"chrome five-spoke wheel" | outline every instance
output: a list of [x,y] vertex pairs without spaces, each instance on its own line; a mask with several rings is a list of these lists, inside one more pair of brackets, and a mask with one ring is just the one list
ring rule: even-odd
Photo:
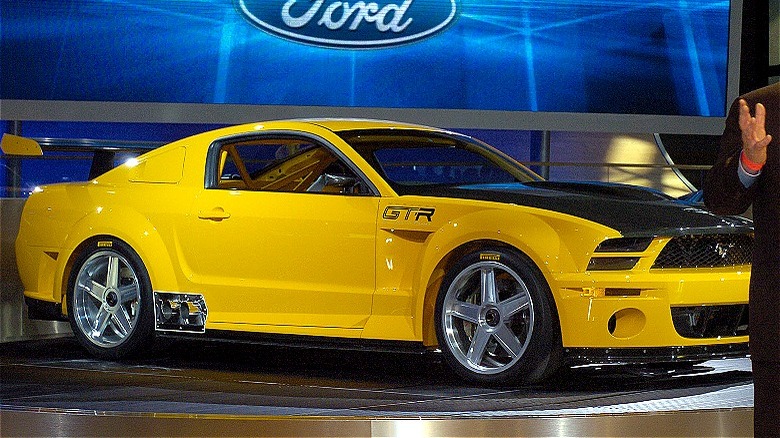
[[80,330],[88,340],[101,347],[111,347],[124,342],[137,324],[141,293],[136,273],[125,258],[116,252],[107,250],[93,253],[81,267],[77,276],[74,300],[75,319]]
[[83,253],[74,265],[69,290],[69,316],[74,333],[83,346],[98,356],[108,358],[119,358],[138,351],[144,341],[148,340],[152,330],[150,318],[152,313],[151,295],[148,275],[137,256],[125,243],[114,240],[104,240],[96,243],[92,249]]
[[502,264],[490,261],[476,263],[461,272],[452,283],[446,295],[444,305],[444,320],[447,342],[455,356],[462,365],[478,373],[491,374],[498,373],[511,366],[519,360],[527,348],[533,331],[533,302],[527,287],[514,271]]
[[471,254],[463,258],[446,277],[441,290],[437,308],[437,332],[441,348],[450,365],[460,374],[472,380],[497,382],[537,380],[546,364],[538,360],[538,353],[549,355],[550,347],[540,346],[540,339],[550,339],[553,325],[549,304],[543,281],[526,260],[510,253],[480,253]]

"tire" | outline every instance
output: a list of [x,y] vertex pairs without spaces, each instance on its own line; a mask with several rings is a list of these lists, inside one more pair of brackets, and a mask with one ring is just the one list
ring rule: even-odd
[[437,300],[435,318],[438,341],[446,362],[459,376],[467,380],[483,384],[513,384],[538,382],[556,371],[559,366],[562,350],[559,324],[549,288],[538,268],[524,255],[502,249],[476,251],[468,254],[455,263],[445,276]]
[[91,241],[75,260],[68,283],[67,298],[68,316],[72,330],[80,344],[93,355],[100,358],[113,360],[133,356],[150,347],[154,337],[154,318],[152,288],[147,270],[137,254],[124,242],[111,238],[101,238]]

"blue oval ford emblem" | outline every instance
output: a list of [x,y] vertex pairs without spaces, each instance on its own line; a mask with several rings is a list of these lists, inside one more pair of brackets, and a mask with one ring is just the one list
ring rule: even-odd
[[349,2],[317,0],[288,0],[282,1],[260,0],[237,0],[238,9],[254,24],[271,34],[298,42],[320,46],[340,48],[379,48],[411,43],[431,36],[441,31],[453,22],[457,14],[456,0],[398,0],[394,2]]

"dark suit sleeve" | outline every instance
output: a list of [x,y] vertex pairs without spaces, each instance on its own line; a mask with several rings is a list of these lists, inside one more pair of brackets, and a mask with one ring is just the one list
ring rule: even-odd
[[709,209],[718,214],[734,215],[744,213],[752,204],[757,182],[749,188],[745,188],[739,178],[737,169],[742,148],[741,133],[739,126],[739,107],[737,99],[732,105],[726,120],[726,126],[723,134],[720,139],[720,147],[718,157],[715,164],[706,177],[704,187],[704,198],[705,204]]

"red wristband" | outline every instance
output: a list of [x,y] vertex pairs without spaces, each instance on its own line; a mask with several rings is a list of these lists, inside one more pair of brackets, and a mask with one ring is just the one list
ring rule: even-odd
[[763,168],[764,164],[754,162],[747,157],[743,150],[741,154],[740,160],[745,169],[749,172],[755,174],[760,172]]

